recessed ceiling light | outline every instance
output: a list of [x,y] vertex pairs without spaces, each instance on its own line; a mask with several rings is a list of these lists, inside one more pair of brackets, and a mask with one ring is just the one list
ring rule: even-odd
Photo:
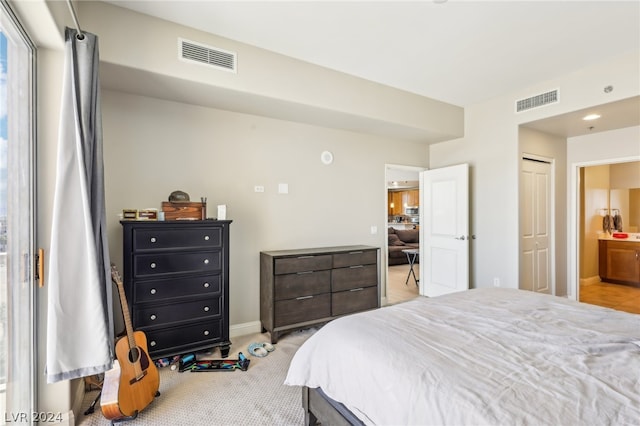
[[601,117],[599,114],[590,114],[584,117],[583,116],[583,120],[588,121],[595,120]]

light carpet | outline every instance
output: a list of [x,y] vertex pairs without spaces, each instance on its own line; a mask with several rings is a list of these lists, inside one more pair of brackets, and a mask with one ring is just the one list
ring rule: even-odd
[[[259,333],[233,338],[229,359],[237,359],[240,351],[251,360],[247,371],[217,372],[205,372],[197,373],[172,371],[169,367],[159,368],[160,376],[160,395],[132,421],[121,423],[125,425],[251,425],[302,425],[304,421],[304,413],[301,403],[301,391],[299,387],[290,387],[283,384],[291,359],[301,344],[315,332],[315,328],[284,334],[275,346],[276,350],[262,358],[250,356],[246,347],[253,342],[267,342],[270,335]],[[86,416],[83,414],[97,395],[98,391],[86,392],[82,410],[75,424],[85,426],[108,426],[111,422],[103,417],[98,403],[94,413]],[[208,359],[219,359],[220,352],[216,350]]]

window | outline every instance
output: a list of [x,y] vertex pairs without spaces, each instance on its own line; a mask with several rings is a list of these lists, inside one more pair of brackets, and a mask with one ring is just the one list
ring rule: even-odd
[[29,414],[35,410],[35,371],[36,359],[34,339],[35,315],[35,292],[33,280],[34,254],[34,141],[33,96],[35,50],[6,1],[0,0],[0,7],[0,412],[6,413],[0,422],[30,422]]

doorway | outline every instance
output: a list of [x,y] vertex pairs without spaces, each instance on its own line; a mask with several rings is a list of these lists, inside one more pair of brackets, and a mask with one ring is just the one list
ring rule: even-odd
[[[415,277],[411,274],[411,267],[409,259],[402,249],[420,248],[420,243],[418,235],[420,224],[418,220],[420,205],[419,173],[427,168],[405,165],[385,164],[385,189],[384,203],[385,230],[386,236],[385,240],[383,261],[385,266],[385,304],[392,304],[399,303],[417,296],[419,292],[418,283],[419,277],[418,262],[413,267]],[[401,246],[399,240],[406,245]],[[392,244],[390,249],[390,239],[392,239]]]
[[640,160],[627,158],[618,160],[606,160],[574,165],[572,176],[573,180],[572,184],[575,213],[571,218],[576,220],[571,227],[577,237],[577,243],[571,247],[572,259],[576,259],[571,270],[575,277],[571,280],[573,296],[579,301],[631,312],[637,313],[637,301],[640,297],[635,295],[640,289],[601,281],[599,266],[599,239],[604,233],[604,220],[606,215],[618,214],[621,218],[621,227],[623,232],[634,233],[640,232]]

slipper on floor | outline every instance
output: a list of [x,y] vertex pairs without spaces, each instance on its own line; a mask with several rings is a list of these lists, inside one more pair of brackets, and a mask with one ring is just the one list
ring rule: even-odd
[[270,343],[266,342],[262,344],[264,348],[267,352],[273,352],[275,350],[275,346],[274,346]]
[[253,356],[260,357],[264,357],[268,355],[268,351],[265,348],[263,343],[253,343],[248,346],[248,352]]

